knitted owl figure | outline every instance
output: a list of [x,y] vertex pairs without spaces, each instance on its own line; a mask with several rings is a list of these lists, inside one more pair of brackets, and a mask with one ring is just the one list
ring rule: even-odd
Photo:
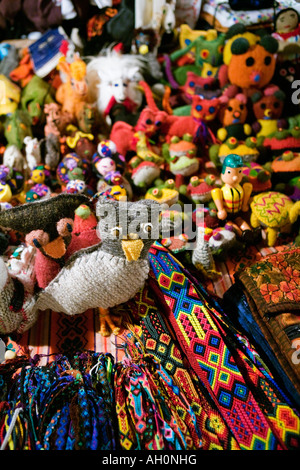
[[100,333],[104,336],[109,336],[112,332],[117,335],[120,329],[115,324],[109,314],[109,308],[125,302],[132,298],[143,286],[149,272],[149,266],[147,256],[152,243],[159,237],[158,227],[159,205],[156,201],[148,200],[143,200],[133,203],[100,197],[96,207],[96,214],[99,219],[98,232],[101,243],[89,248],[81,250],[72,256],[53,281],[51,281],[38,298],[37,305],[39,309],[44,310],[48,308],[70,315],[79,314],[91,308],[99,308],[100,316]]
[[[12,279],[8,276],[4,262],[0,267],[0,278],[5,280],[0,283],[0,330],[2,322],[6,323],[5,334],[15,330],[22,332],[31,326],[37,318],[38,311],[49,309],[69,315],[74,315],[82,313],[89,309],[99,308],[100,318],[100,333],[104,336],[108,336],[112,333],[117,335],[120,330],[114,322],[114,318],[110,316],[109,309],[115,306],[128,301],[143,287],[149,273],[148,252],[152,244],[159,236],[159,218],[160,206],[156,201],[148,200],[142,200],[134,203],[123,201],[121,202],[101,196],[97,202],[96,213],[99,221],[97,230],[102,243],[82,249],[71,256],[66,264],[49,284],[34,297],[25,292],[23,305],[14,310],[10,308],[14,294],[14,285]],[[29,320],[29,326],[25,326],[22,311]]]

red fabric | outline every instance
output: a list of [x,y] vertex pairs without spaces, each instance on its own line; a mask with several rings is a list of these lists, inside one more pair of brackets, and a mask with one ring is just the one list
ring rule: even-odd
[[280,35],[282,39],[286,40],[287,39],[294,36],[300,35],[300,25],[298,25],[298,27],[294,30],[290,32],[286,33],[279,33],[277,32],[276,34]]

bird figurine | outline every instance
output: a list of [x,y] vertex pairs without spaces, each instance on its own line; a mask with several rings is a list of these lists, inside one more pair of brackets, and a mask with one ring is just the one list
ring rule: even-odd
[[[30,313],[26,310],[26,314],[33,318],[37,316],[35,312],[49,309],[69,315],[80,314],[91,308],[99,310],[100,334],[106,336],[119,333],[120,329],[115,323],[110,313],[110,308],[114,307],[131,299],[143,286],[148,276],[149,271],[148,252],[152,244],[159,237],[159,219],[160,205],[154,200],[142,200],[135,202],[120,201],[100,195],[96,205],[96,215],[99,221],[97,229],[100,242],[96,245],[79,250],[72,255],[52,281],[36,295],[34,301],[30,299]],[[10,295],[3,293],[6,287],[2,285],[0,317],[7,316],[7,309],[12,316],[10,305]],[[8,281],[7,285],[11,287]]]

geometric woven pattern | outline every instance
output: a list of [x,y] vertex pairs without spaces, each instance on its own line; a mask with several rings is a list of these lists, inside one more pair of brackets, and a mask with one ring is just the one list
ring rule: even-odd
[[152,271],[163,296],[165,308],[164,313],[173,327],[182,349],[185,353],[190,364],[213,398],[221,414],[229,427],[242,450],[252,450],[256,449],[275,450],[294,448],[300,448],[300,419],[296,411],[284,400],[280,391],[272,381],[268,381],[266,376],[247,356],[244,351],[233,346],[224,321],[220,323],[220,312],[216,310],[215,305],[204,297],[171,254],[159,244],[155,243],[149,253],[149,258]]

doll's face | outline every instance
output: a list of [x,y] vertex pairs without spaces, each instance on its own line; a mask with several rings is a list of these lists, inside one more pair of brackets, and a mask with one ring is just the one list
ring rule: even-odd
[[240,101],[237,97],[230,99],[227,105],[220,114],[222,120],[223,126],[228,126],[232,124],[243,123],[246,121],[248,111],[245,101]]
[[255,115],[257,119],[277,119],[281,116],[283,108],[284,102],[280,99],[279,99],[274,95],[269,96],[265,96],[261,98],[258,102],[253,104],[253,110]]
[[117,170],[116,169],[116,165],[114,161],[114,160],[109,157],[105,157],[101,159],[96,163],[96,168],[100,175],[101,174],[103,176],[107,175],[109,172]]
[[229,184],[230,186],[234,186],[240,183],[243,177],[243,173],[241,167],[236,168],[226,167],[225,172],[221,174],[221,178],[224,184]]
[[297,28],[298,24],[298,16],[295,11],[291,10],[286,10],[288,11],[283,11],[279,16],[276,21],[276,31],[278,32],[287,33],[291,32]]

